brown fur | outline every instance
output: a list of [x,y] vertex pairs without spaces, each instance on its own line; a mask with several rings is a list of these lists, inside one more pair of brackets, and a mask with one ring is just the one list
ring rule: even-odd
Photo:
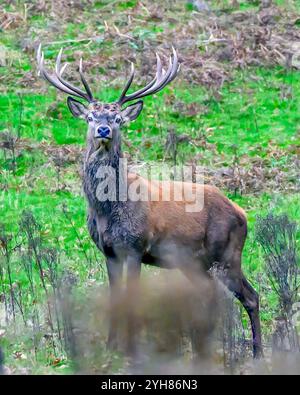
[[[243,210],[237,205],[224,196],[218,189],[212,186],[177,182],[168,182],[150,181],[131,173],[128,178],[129,185],[133,182],[139,181],[148,191],[149,197],[151,192],[156,191],[156,196],[159,197],[158,201],[150,201],[144,202],[148,220],[146,242],[147,250],[143,253],[147,255],[147,262],[155,265],[162,266],[161,249],[154,251],[158,244],[165,243],[174,244],[188,247],[189,251],[187,258],[196,254],[201,262],[206,268],[210,268],[215,262],[221,260],[226,250],[231,243],[233,238],[240,241],[237,247],[241,251],[245,240],[247,228],[246,218]],[[192,198],[179,201],[174,201],[174,190],[183,191],[186,185],[192,188],[193,192],[199,191],[200,194],[204,194],[203,208],[198,212],[187,212],[186,209],[187,204],[195,203]],[[163,201],[163,190],[170,187],[170,201]],[[215,245],[219,246],[219,251],[214,251]],[[169,267],[171,262],[163,262]],[[228,236],[232,234],[232,238]]]
[[[166,182],[150,181],[132,173],[128,175],[128,184],[139,181],[149,193],[155,191],[159,197],[158,201],[148,201],[143,203],[144,210],[147,214],[147,232],[142,259],[144,263],[167,268],[180,268],[195,285],[200,274],[216,265],[222,272],[221,278],[225,284],[241,302],[249,314],[253,333],[253,349],[255,357],[259,357],[262,353],[258,295],[248,282],[242,272],[241,267],[242,252],[247,234],[247,222],[244,210],[224,196],[218,189],[212,186],[195,184],[188,184],[195,191],[203,192],[204,202],[202,210],[190,213],[186,211],[186,204],[191,203],[193,199],[179,201],[175,201],[173,192],[184,189],[184,184],[177,182]],[[163,190],[170,187],[170,201],[163,201]]]

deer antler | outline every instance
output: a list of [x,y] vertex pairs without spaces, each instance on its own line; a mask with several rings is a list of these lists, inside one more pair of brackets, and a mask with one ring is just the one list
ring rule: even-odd
[[156,93],[160,91],[176,77],[180,68],[178,61],[178,57],[175,49],[172,46],[173,53],[173,57],[174,58],[170,57],[168,70],[166,72],[162,67],[162,63],[160,57],[156,52],[157,64],[156,69],[157,67],[156,75],[153,80],[148,83],[145,87],[129,95],[126,94],[130,87],[132,83],[134,77],[135,71],[133,63],[131,65],[131,73],[129,78],[118,101],[118,104],[123,105],[127,102],[139,99]]
[[[156,52],[157,63],[156,68],[157,70],[154,79],[148,83],[145,87],[131,94],[126,95],[134,79],[135,69],[133,63],[131,65],[131,74],[125,86],[117,103],[121,106],[130,101],[136,100],[156,93],[160,91],[176,77],[180,68],[178,61],[178,57],[175,49],[172,46],[173,53],[173,57],[170,57],[169,64],[167,71],[163,69],[161,60],[158,54]],[[56,61],[55,69],[54,73],[49,74],[44,65],[44,54],[41,48],[41,44],[40,43],[37,53],[37,61],[39,73],[42,77],[55,87],[65,93],[84,99],[90,103],[95,101],[91,91],[83,73],[82,66],[82,59],[80,59],[79,70],[81,81],[85,89],[85,91],[73,85],[69,82],[65,80],[62,76],[68,64],[61,65],[61,61],[63,49],[59,51]]]
[[52,74],[48,73],[44,66],[44,54],[41,49],[41,45],[40,43],[37,53],[37,59],[39,74],[46,80],[55,87],[63,92],[68,94],[74,96],[84,99],[90,103],[94,101],[93,95],[83,74],[82,65],[82,59],[80,59],[79,72],[82,83],[85,89],[85,92],[71,84],[67,81],[62,78],[62,75],[65,70],[67,66],[67,63],[61,66],[61,61],[62,53],[63,49],[60,50],[56,60],[55,72]]

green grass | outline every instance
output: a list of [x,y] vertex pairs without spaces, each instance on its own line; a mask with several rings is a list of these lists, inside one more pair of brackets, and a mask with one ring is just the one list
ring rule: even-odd
[[[274,69],[249,69],[243,72],[237,72],[233,81],[225,85],[220,92],[221,96],[220,100],[216,100],[214,96],[200,88],[194,87],[177,87],[174,83],[167,93],[162,93],[153,98],[146,98],[144,111],[139,119],[128,128],[124,133],[132,142],[135,147],[151,139],[151,149],[143,150],[143,161],[162,159],[163,155],[163,139],[167,133],[167,128],[174,127],[178,134],[187,134],[195,138],[200,134],[206,134],[208,129],[212,131],[208,137],[208,143],[216,144],[218,155],[224,155],[229,159],[237,149],[239,155],[247,154],[264,156],[270,143],[276,147],[285,148],[293,144],[299,144],[299,133],[300,115],[299,111],[300,83],[300,73],[278,68]],[[24,119],[22,127],[22,137],[40,141],[44,140],[50,143],[63,144],[84,144],[85,140],[86,126],[84,121],[74,119],[69,112],[61,94],[57,94],[50,87],[48,96],[30,94],[23,97],[24,107]],[[17,128],[19,120],[19,98],[14,92],[1,97],[0,104],[3,109],[0,127],[4,129],[9,127]],[[171,93],[175,96],[175,100],[187,105],[193,103],[205,107],[206,113],[194,116],[188,116],[180,113],[174,106],[166,104],[166,97]],[[104,102],[116,100],[119,91],[115,88],[111,89],[106,88],[100,92],[97,97]],[[195,154],[196,150],[191,146],[184,146],[182,154],[189,155]],[[204,157],[210,153],[203,152]]]

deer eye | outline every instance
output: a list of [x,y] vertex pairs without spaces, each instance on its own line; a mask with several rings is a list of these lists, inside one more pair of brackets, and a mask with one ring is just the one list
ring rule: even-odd
[[90,116],[88,116],[87,119],[88,122],[92,122],[93,120],[94,119]]
[[117,116],[115,120],[116,123],[119,124],[121,123],[121,117],[119,116]]

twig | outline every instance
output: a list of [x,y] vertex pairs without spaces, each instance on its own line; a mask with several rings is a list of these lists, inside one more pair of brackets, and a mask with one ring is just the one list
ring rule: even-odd
[[62,207],[62,211],[65,217],[69,222],[74,232],[80,246],[88,264],[91,266],[91,261],[88,256],[84,248],[84,246],[78,233],[76,227],[75,227],[73,222],[71,218],[69,217],[68,212],[65,206],[63,204]]
[[45,47],[46,46],[58,45],[65,44],[69,44],[82,42],[89,41],[95,41],[100,38],[102,37],[100,36],[93,36],[95,37],[90,37],[79,39],[71,39],[58,41],[46,42],[42,45]]
[[220,43],[218,42],[222,43],[223,42],[227,43],[231,40],[227,39],[225,39],[219,38],[221,39],[216,38],[212,38],[214,39],[203,40],[199,42],[198,41],[199,45],[208,45],[214,43]]
[[121,37],[125,38],[129,40],[138,41],[135,38],[126,34],[121,33],[117,26],[114,23],[113,25],[114,29],[115,29],[117,34]]

